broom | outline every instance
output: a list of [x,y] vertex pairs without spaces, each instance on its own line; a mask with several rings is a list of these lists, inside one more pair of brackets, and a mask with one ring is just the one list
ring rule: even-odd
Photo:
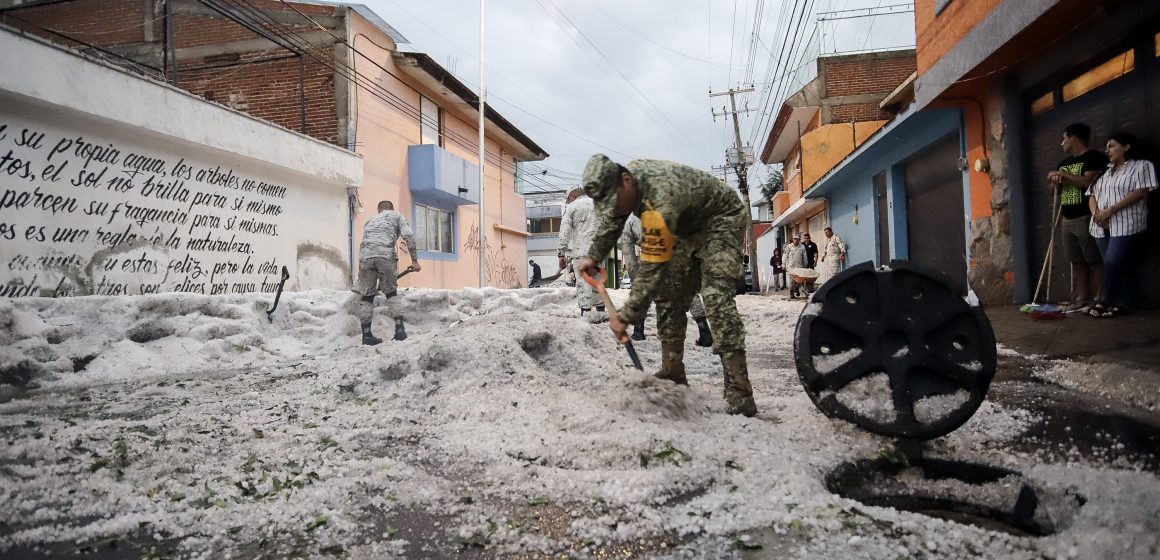
[[1066,316],[1058,306],[1049,303],[1035,304],[1039,299],[1040,290],[1043,286],[1045,275],[1047,280],[1047,289],[1044,295],[1045,299],[1049,298],[1051,293],[1051,275],[1047,274],[1049,269],[1053,269],[1053,258],[1054,240],[1061,214],[1062,206],[1058,203],[1059,190],[1055,189],[1053,195],[1053,204],[1055,211],[1050,235],[1045,257],[1037,283],[1036,290],[1031,304],[1024,305],[1019,309],[1023,312],[1029,313],[1032,319],[1043,320],[1064,319]]

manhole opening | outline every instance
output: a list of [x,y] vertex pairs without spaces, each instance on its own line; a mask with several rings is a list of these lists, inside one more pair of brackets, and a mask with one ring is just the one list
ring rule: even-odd
[[1037,486],[1017,472],[987,465],[933,458],[910,460],[899,452],[874,459],[866,459],[841,464],[826,476],[826,486],[832,493],[872,506],[893,508],[978,527],[988,530],[1022,536],[1044,536],[1056,533],[1068,527],[1086,500],[1069,489],[1053,489]]

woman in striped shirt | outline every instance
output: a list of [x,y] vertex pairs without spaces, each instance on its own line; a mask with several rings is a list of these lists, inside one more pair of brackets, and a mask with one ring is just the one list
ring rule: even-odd
[[1149,191],[1157,188],[1155,169],[1152,162],[1134,157],[1133,150],[1134,138],[1124,132],[1109,136],[1106,147],[1110,163],[1108,170],[1088,190],[1090,208],[1092,213],[1090,231],[1101,251],[1105,267],[1104,301],[1093,306],[1088,313],[1093,317],[1112,318],[1127,311],[1131,303],[1138,262],[1135,254],[1142,240],[1147,223],[1147,200]]

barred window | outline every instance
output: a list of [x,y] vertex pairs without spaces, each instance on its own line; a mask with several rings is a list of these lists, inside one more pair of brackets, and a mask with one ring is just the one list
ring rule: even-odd
[[415,238],[419,251],[454,253],[453,226],[454,214],[448,211],[422,205],[415,205]]

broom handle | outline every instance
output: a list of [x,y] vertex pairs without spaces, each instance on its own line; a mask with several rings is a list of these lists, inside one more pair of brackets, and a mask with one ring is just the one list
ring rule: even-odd
[[[1040,273],[1032,303],[1037,302],[1041,287],[1043,287],[1044,277],[1051,262],[1055,233],[1061,213],[1061,207],[1058,203],[1059,190],[1055,188],[1053,196],[1053,206],[1055,206],[1055,216],[1054,216],[1046,255]],[[1047,290],[1050,292],[1050,285]],[[1050,276],[1048,281],[1050,282]]]

